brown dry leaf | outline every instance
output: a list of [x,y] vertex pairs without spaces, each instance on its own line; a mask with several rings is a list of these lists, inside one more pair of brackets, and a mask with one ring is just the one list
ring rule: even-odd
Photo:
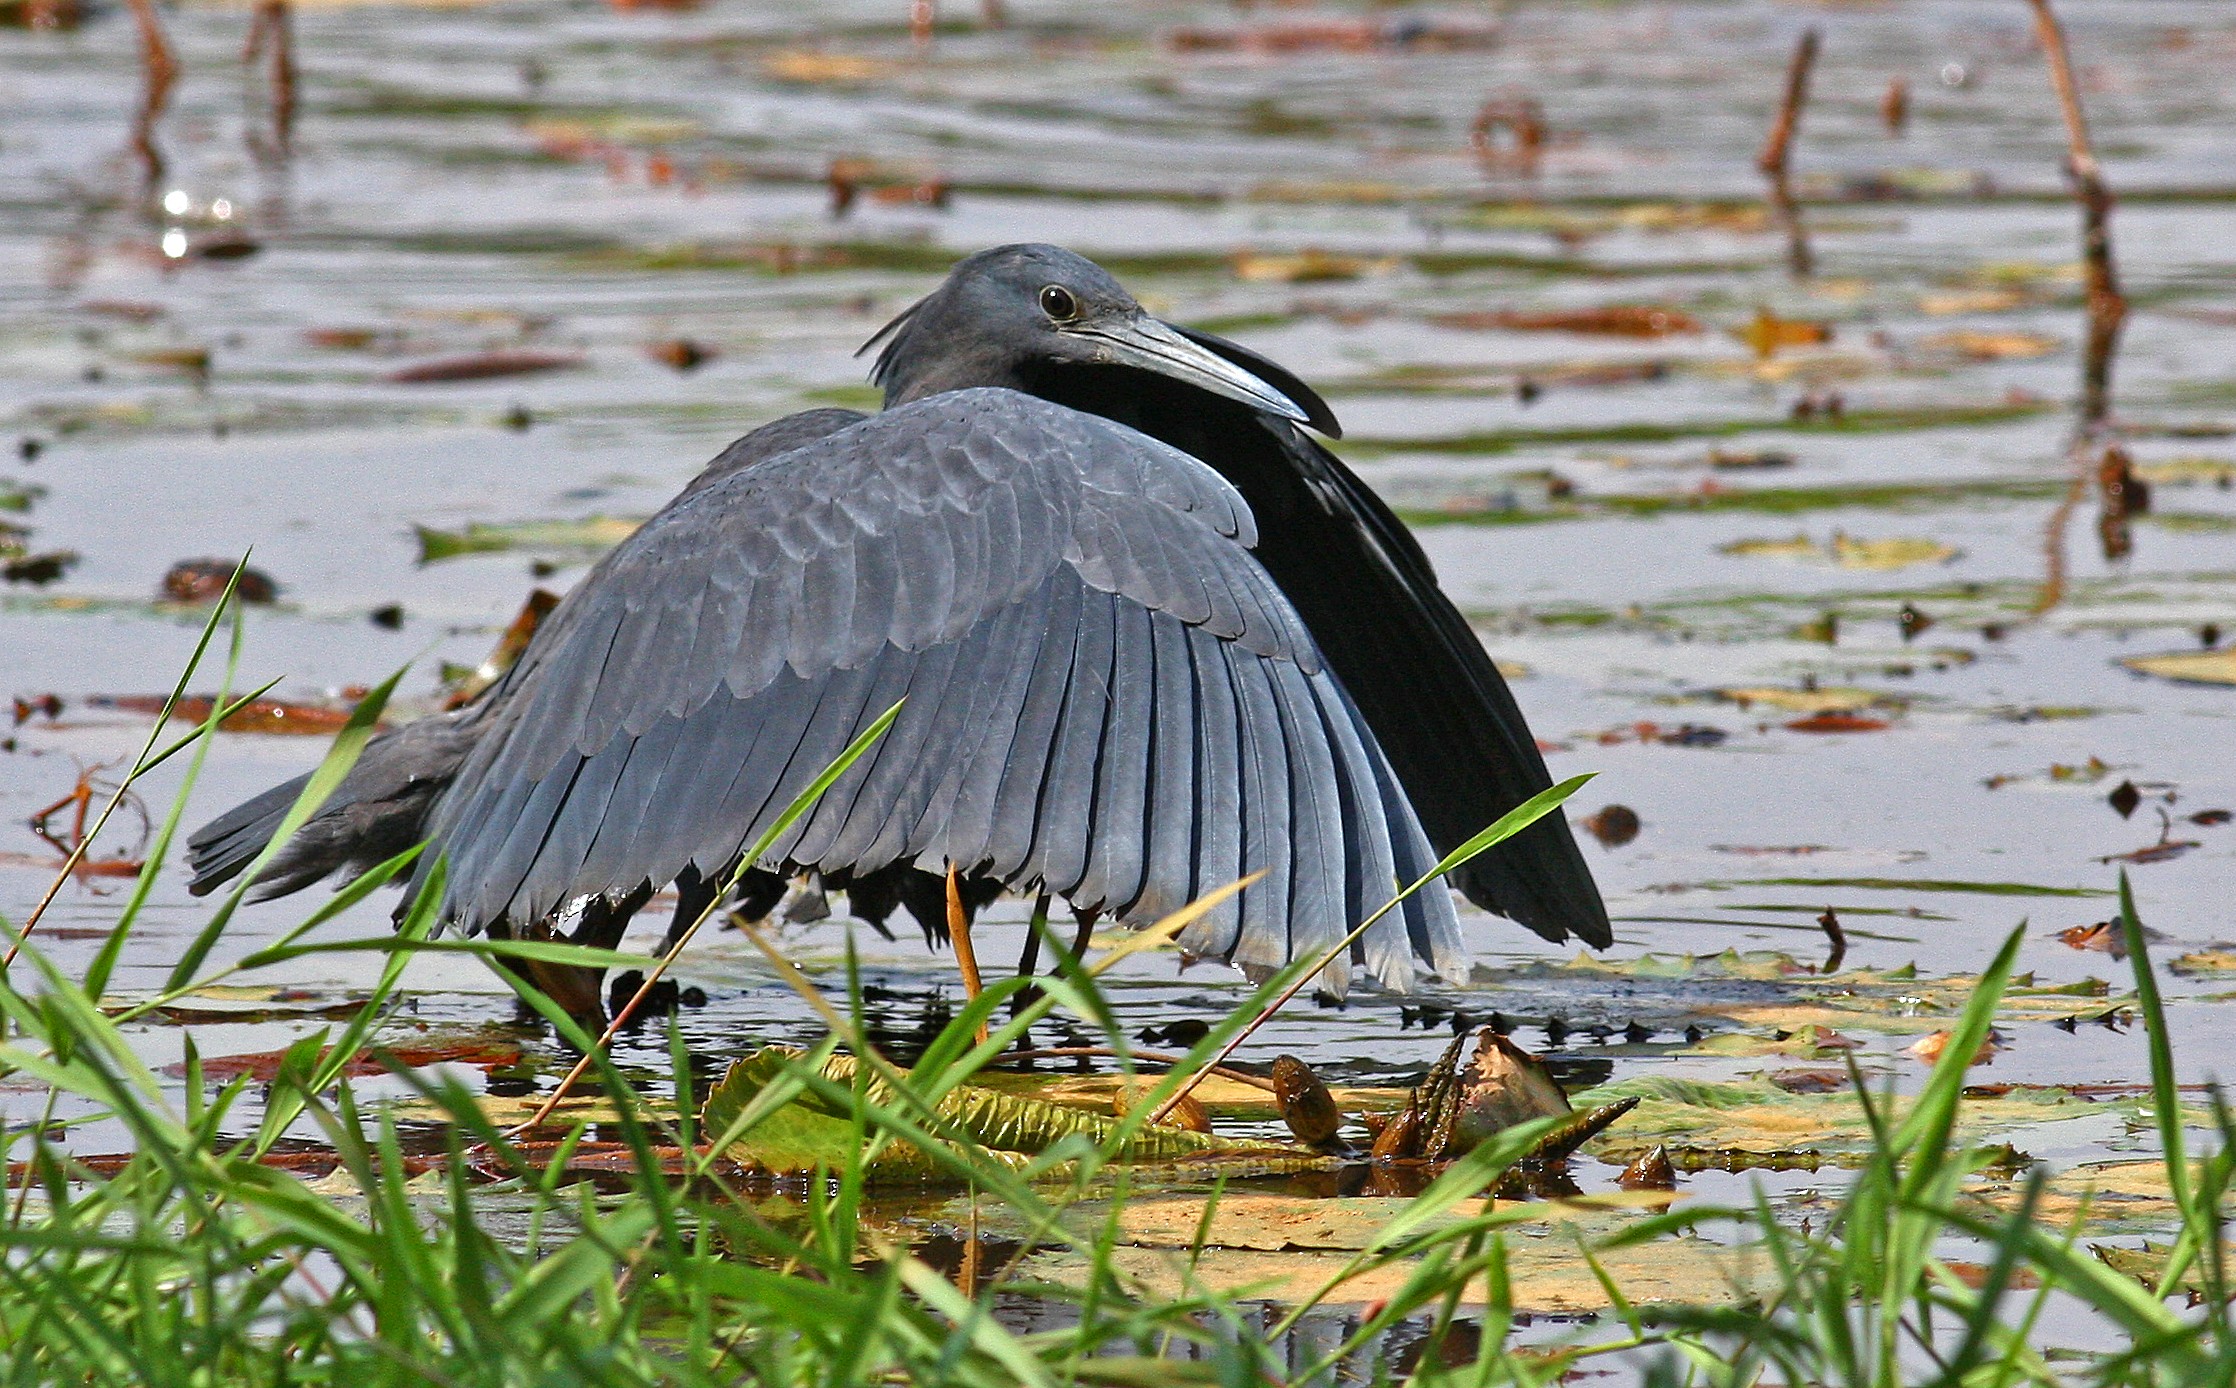
[[2077,950],[2108,953],[2115,958],[2124,958],[2126,954],[2124,936],[2116,922],[2108,921],[2087,925],[2071,927],[2057,932],[2056,939]]
[[152,349],[131,353],[129,359],[135,363],[160,369],[181,371],[194,375],[208,374],[211,364],[211,354],[206,346],[184,346]]
[[[326,735],[337,731],[347,723],[351,710],[346,706],[317,705],[259,698],[244,705],[219,724],[222,731],[288,735]],[[148,715],[160,713],[166,701],[163,696],[95,696],[86,701],[89,705]],[[214,706],[210,696],[185,696],[172,706],[171,716],[175,721],[200,722],[208,717]]]
[[[383,1054],[404,1067],[415,1068],[439,1064],[462,1064],[487,1069],[516,1064],[523,1054],[516,1043],[473,1038],[403,1044],[361,1053],[350,1061],[342,1073],[352,1078],[390,1074],[390,1066],[383,1062]],[[242,1075],[266,1083],[277,1075],[286,1051],[270,1051],[203,1058],[200,1065],[205,1079],[227,1079]],[[165,1067],[163,1073],[176,1077],[187,1073],[182,1061]]]
[[1636,839],[1642,827],[1639,817],[1632,808],[1619,804],[1610,804],[1591,816],[1581,821],[1582,826],[1604,845],[1611,848],[1624,846]]
[[1833,327],[1827,322],[1782,319],[1767,308],[1760,308],[1744,328],[1732,330],[1732,335],[1751,348],[1759,359],[1767,360],[1783,349],[1827,344],[1833,339]]
[[[234,561],[217,559],[180,560],[166,572],[160,584],[161,600],[192,604],[215,602],[233,581],[236,565]],[[234,590],[236,601],[253,604],[271,603],[277,599],[279,587],[269,575],[255,568],[242,568]]]
[[2022,292],[2012,289],[1984,289],[1922,294],[1918,300],[1920,311],[1933,316],[1951,316],[1961,314],[2003,312],[2023,306],[2028,301]]
[[2141,673],[2188,683],[2236,685],[2236,644],[2217,650],[2133,657],[2120,660],[2123,666]]
[[1769,210],[1757,201],[1740,204],[1693,204],[1649,203],[1626,206],[1616,213],[1616,220],[1624,226],[1635,230],[1657,233],[1699,230],[1714,230],[1740,234],[1754,234],[1770,229]]
[[1569,310],[1527,311],[1501,310],[1431,314],[1427,320],[1440,326],[1472,330],[1551,331],[1591,335],[1650,338],[1701,332],[1700,321],[1679,310],[1658,306],[1619,305]]
[[895,71],[894,64],[866,57],[799,50],[786,50],[762,59],[762,72],[778,80],[811,83],[838,83],[871,81]]
[[531,351],[502,351],[438,359],[420,363],[388,373],[383,379],[391,384],[422,384],[455,382],[538,374],[583,366],[585,359],[578,354]]
[[1836,711],[1826,711],[1788,722],[1784,726],[1789,730],[1821,734],[1866,732],[1884,730],[1891,726],[1887,720]]
[[1392,257],[1370,258],[1335,254],[1311,249],[1294,254],[1237,253],[1233,261],[1235,274],[1244,281],[1267,283],[1309,283],[1350,280],[1393,273],[1401,262]]
[[1665,1147],[1657,1144],[1628,1165],[1618,1177],[1618,1184],[1626,1190],[1673,1190],[1676,1185],[1676,1175]]
[[689,373],[719,354],[714,349],[689,338],[660,339],[647,345],[646,352],[652,359],[681,373]]
[[1964,329],[1930,335],[1921,341],[1920,346],[1928,351],[1952,354],[1972,361],[2025,360],[2048,356],[2062,349],[2064,342],[2049,335],[2014,331],[1992,332]]
[[[1938,1030],[1920,1038],[1904,1050],[1926,1064],[1938,1063],[1953,1035],[1947,1030]],[[2008,1038],[1999,1031],[1992,1029],[1971,1060],[1970,1065],[1991,1064],[1994,1055],[2007,1048]]]

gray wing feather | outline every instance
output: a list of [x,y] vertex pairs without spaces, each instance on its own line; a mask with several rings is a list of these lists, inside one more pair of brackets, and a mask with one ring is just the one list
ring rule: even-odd
[[1077,652],[1083,591],[1079,585],[1063,585],[1053,596],[1046,617],[1046,632],[994,795],[994,821],[988,832],[988,871],[1006,881],[1018,873],[1034,852],[1044,788],[1053,766],[1054,750]]
[[[1195,758],[1197,767],[1194,827],[1198,881],[1206,891],[1229,884],[1243,876],[1242,773],[1240,726],[1233,685],[1220,644],[1198,628],[1188,632],[1188,655],[1196,698]],[[1240,902],[1233,897],[1215,907],[1181,934],[1180,943],[1194,954],[1225,958],[1232,954],[1241,924]]]
[[[897,722],[758,865],[869,874],[898,861],[990,869],[1015,885],[1037,884],[1130,921],[1153,918],[1256,867],[1268,877],[1187,934],[1188,947],[1262,969],[1336,938],[1353,909],[1426,848],[1379,755],[1286,602],[1246,552],[1252,520],[1231,489],[1201,464],[1129,430],[1010,392],[966,390],[905,406],[694,488],[609,556],[508,680],[501,715],[435,810],[433,834],[451,861],[449,913],[469,928],[548,912],[583,894],[619,895],[683,871],[722,872],[865,726],[905,695]],[[1399,941],[1440,947],[1451,921],[1448,898],[1388,922]],[[1394,982],[1398,972],[1378,931],[1365,953]]]
[[1149,768],[1150,715],[1154,704],[1150,622],[1153,615],[1145,608],[1114,601],[1111,690],[1101,751],[1097,761],[1089,860],[1074,903],[1116,911],[1129,904],[1140,894],[1147,837],[1146,811]]

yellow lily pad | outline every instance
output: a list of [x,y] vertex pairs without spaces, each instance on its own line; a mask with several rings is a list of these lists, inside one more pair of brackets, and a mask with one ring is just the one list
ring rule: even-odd
[[1843,568],[1873,571],[1890,571],[1921,564],[1950,562],[1961,553],[1956,548],[1925,537],[1860,538],[1835,530],[1829,541],[1821,544],[1802,532],[1788,538],[1746,538],[1719,545],[1718,552],[1738,557],[1764,557],[1833,564]]
[[2133,470],[2138,477],[2153,484],[2182,485],[2200,484],[2226,486],[2236,479],[2236,461],[2202,456],[2185,456],[2153,463],[2137,464]]
[[[1403,1287],[1418,1265],[1404,1260],[1344,1274],[1375,1233],[1410,1204],[1393,1198],[1299,1201],[1283,1197],[1252,1197],[1286,1209],[1263,1212],[1253,1203],[1230,1225],[1226,1207],[1232,1194],[1215,1210],[1205,1248],[1195,1249],[1192,1216],[1201,1221],[1203,1202],[1194,1198],[1140,1216],[1141,1231],[1164,1245],[1124,1244],[1112,1251],[1111,1267],[1147,1295],[1171,1298],[1205,1287],[1289,1304],[1315,1297],[1333,1305],[1359,1305],[1387,1299]],[[1513,1310],[1544,1314],[1585,1313],[1608,1310],[1611,1300],[1579,1249],[1599,1244],[1637,1216],[1630,1210],[1596,1201],[1543,1204],[1530,1221],[1505,1228]],[[1748,1300],[1770,1289],[1775,1269],[1767,1258],[1700,1238],[1676,1237],[1620,1248],[1593,1248],[1602,1267],[1628,1300],[1641,1305]],[[1067,1251],[1035,1254],[1019,1266],[1021,1277],[1079,1286],[1094,1273],[1083,1255]],[[1479,1306],[1487,1283],[1471,1278],[1462,1300]],[[1479,1202],[1458,1206],[1445,1222],[1485,1212]],[[1131,1201],[1121,1217],[1132,1221],[1135,1204]]]
[[2051,355],[2065,346],[2060,339],[2042,334],[2013,331],[1995,332],[1962,329],[1928,336],[1920,344],[1925,350],[1951,354],[1973,361],[2026,360]]
[[1760,705],[1783,711],[1805,714],[1828,712],[1854,712],[1872,708],[1903,708],[1906,702],[1896,696],[1864,688],[1843,686],[1821,686],[1808,689],[1794,689],[1778,687],[1735,687],[1715,690],[1717,697],[1737,704],[1744,709]]
[[1880,539],[1862,539],[1835,532],[1832,542],[1832,558],[1842,568],[1883,571],[1930,563],[1945,563],[1957,557],[1959,550],[1928,538],[1896,537]]
[[2131,670],[2180,682],[2231,685],[2236,685],[2236,645],[2216,650],[2133,657],[2124,659],[2120,663]]

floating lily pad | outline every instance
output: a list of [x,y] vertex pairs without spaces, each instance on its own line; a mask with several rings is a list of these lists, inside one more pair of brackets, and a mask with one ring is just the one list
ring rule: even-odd
[[1766,557],[1830,563],[1840,567],[1870,571],[1890,571],[1921,564],[1950,562],[1960,554],[1957,548],[1923,537],[1858,538],[1836,530],[1828,543],[1820,544],[1803,533],[1784,539],[1741,539],[1718,546],[1718,552],[1739,557]]
[[1871,708],[1902,708],[1906,702],[1896,696],[1864,688],[1841,686],[1823,686],[1814,688],[1746,687],[1720,689],[1715,691],[1717,697],[1737,704],[1744,709],[1759,705],[1794,713],[1855,712]]
[[426,564],[468,554],[523,550],[600,553],[630,536],[642,523],[640,519],[592,517],[581,520],[492,524],[476,522],[459,531],[445,531],[422,526],[414,526],[420,547],[420,563]]
[[2180,682],[2225,685],[2236,685],[2236,645],[2216,650],[2124,658],[2120,663],[2131,670]]
[[[1416,1265],[1405,1260],[1359,1270],[1349,1267],[1382,1227],[1409,1207],[1404,1200],[1367,1198],[1307,1201],[1263,1197],[1240,1205],[1230,1221],[1225,1209],[1229,1194],[1212,1213],[1205,1247],[1196,1252],[1193,1231],[1203,1222],[1204,1200],[1127,1202],[1119,1217],[1142,1238],[1116,1247],[1109,1263],[1120,1275],[1136,1281],[1146,1295],[1172,1297],[1203,1287],[1286,1303],[1321,1295],[1330,1305],[1358,1305],[1385,1300],[1403,1288]],[[1611,1300],[1579,1248],[1598,1244],[1639,1217],[1630,1201],[1543,1202],[1531,1208],[1532,1219],[1505,1230],[1513,1310],[1544,1314],[1581,1314],[1607,1310]],[[1775,1286],[1774,1269],[1768,1258],[1704,1239],[1680,1237],[1594,1251],[1599,1263],[1627,1300],[1636,1305],[1749,1300]],[[1067,1285],[1083,1285],[1095,1272],[1081,1254],[1065,1251],[1035,1253],[1019,1265],[1022,1277]],[[1465,1201],[1442,1220],[1445,1226],[1483,1212],[1483,1205]],[[1459,1293],[1464,1304],[1480,1305],[1487,1284],[1474,1278]]]

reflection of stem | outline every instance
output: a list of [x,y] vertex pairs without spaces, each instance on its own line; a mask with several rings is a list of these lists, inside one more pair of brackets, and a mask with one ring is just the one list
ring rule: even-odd
[[145,85],[133,128],[132,146],[142,163],[146,181],[152,185],[161,179],[166,168],[164,159],[154,142],[154,128],[166,109],[170,92],[180,72],[174,51],[153,8],[153,0],[128,0],[138,28]]
[[2088,320],[2084,351],[2078,431],[2071,450],[2072,479],[2065,497],[2051,515],[2045,537],[2045,576],[2031,615],[2040,616],[2055,608],[2064,598],[2066,586],[2066,531],[2091,479],[2092,446],[2109,414],[2112,363],[2128,304],[2119,289],[2110,236],[2109,217],[2113,203],[2092,148],[2064,34],[2047,0],[2028,0],[2035,13],[2036,28],[2069,137],[2067,167],[2082,214],[2082,245]]
[[2083,253],[2089,321],[2083,365],[2081,423],[2084,430],[2095,431],[2108,415],[2113,354],[2128,307],[2118,285],[2108,222],[2113,202],[2092,149],[2064,34],[2047,0],[2028,0],[2035,12],[2037,34],[2069,135],[2068,169],[2082,213]]
[[1806,100],[1809,78],[1821,44],[1817,29],[1805,30],[1788,65],[1784,94],[1776,120],[1756,163],[1770,183],[1770,205],[1773,217],[1787,234],[1789,267],[1795,276],[1806,276],[1812,272],[1813,260],[1798,206],[1791,194],[1788,171],[1791,147],[1797,133],[1801,110]]
[[2069,451],[2072,477],[2065,495],[2051,514],[2044,535],[2045,580],[2028,615],[2039,618],[2063,602],[2067,581],[2066,535],[2073,514],[2087,492],[2092,470],[2089,463],[2089,453],[2086,438],[2076,438]]
[[243,65],[254,63],[268,41],[271,47],[269,82],[269,96],[272,107],[272,150],[282,158],[289,152],[296,111],[296,71],[289,0],[258,0],[242,56]]

